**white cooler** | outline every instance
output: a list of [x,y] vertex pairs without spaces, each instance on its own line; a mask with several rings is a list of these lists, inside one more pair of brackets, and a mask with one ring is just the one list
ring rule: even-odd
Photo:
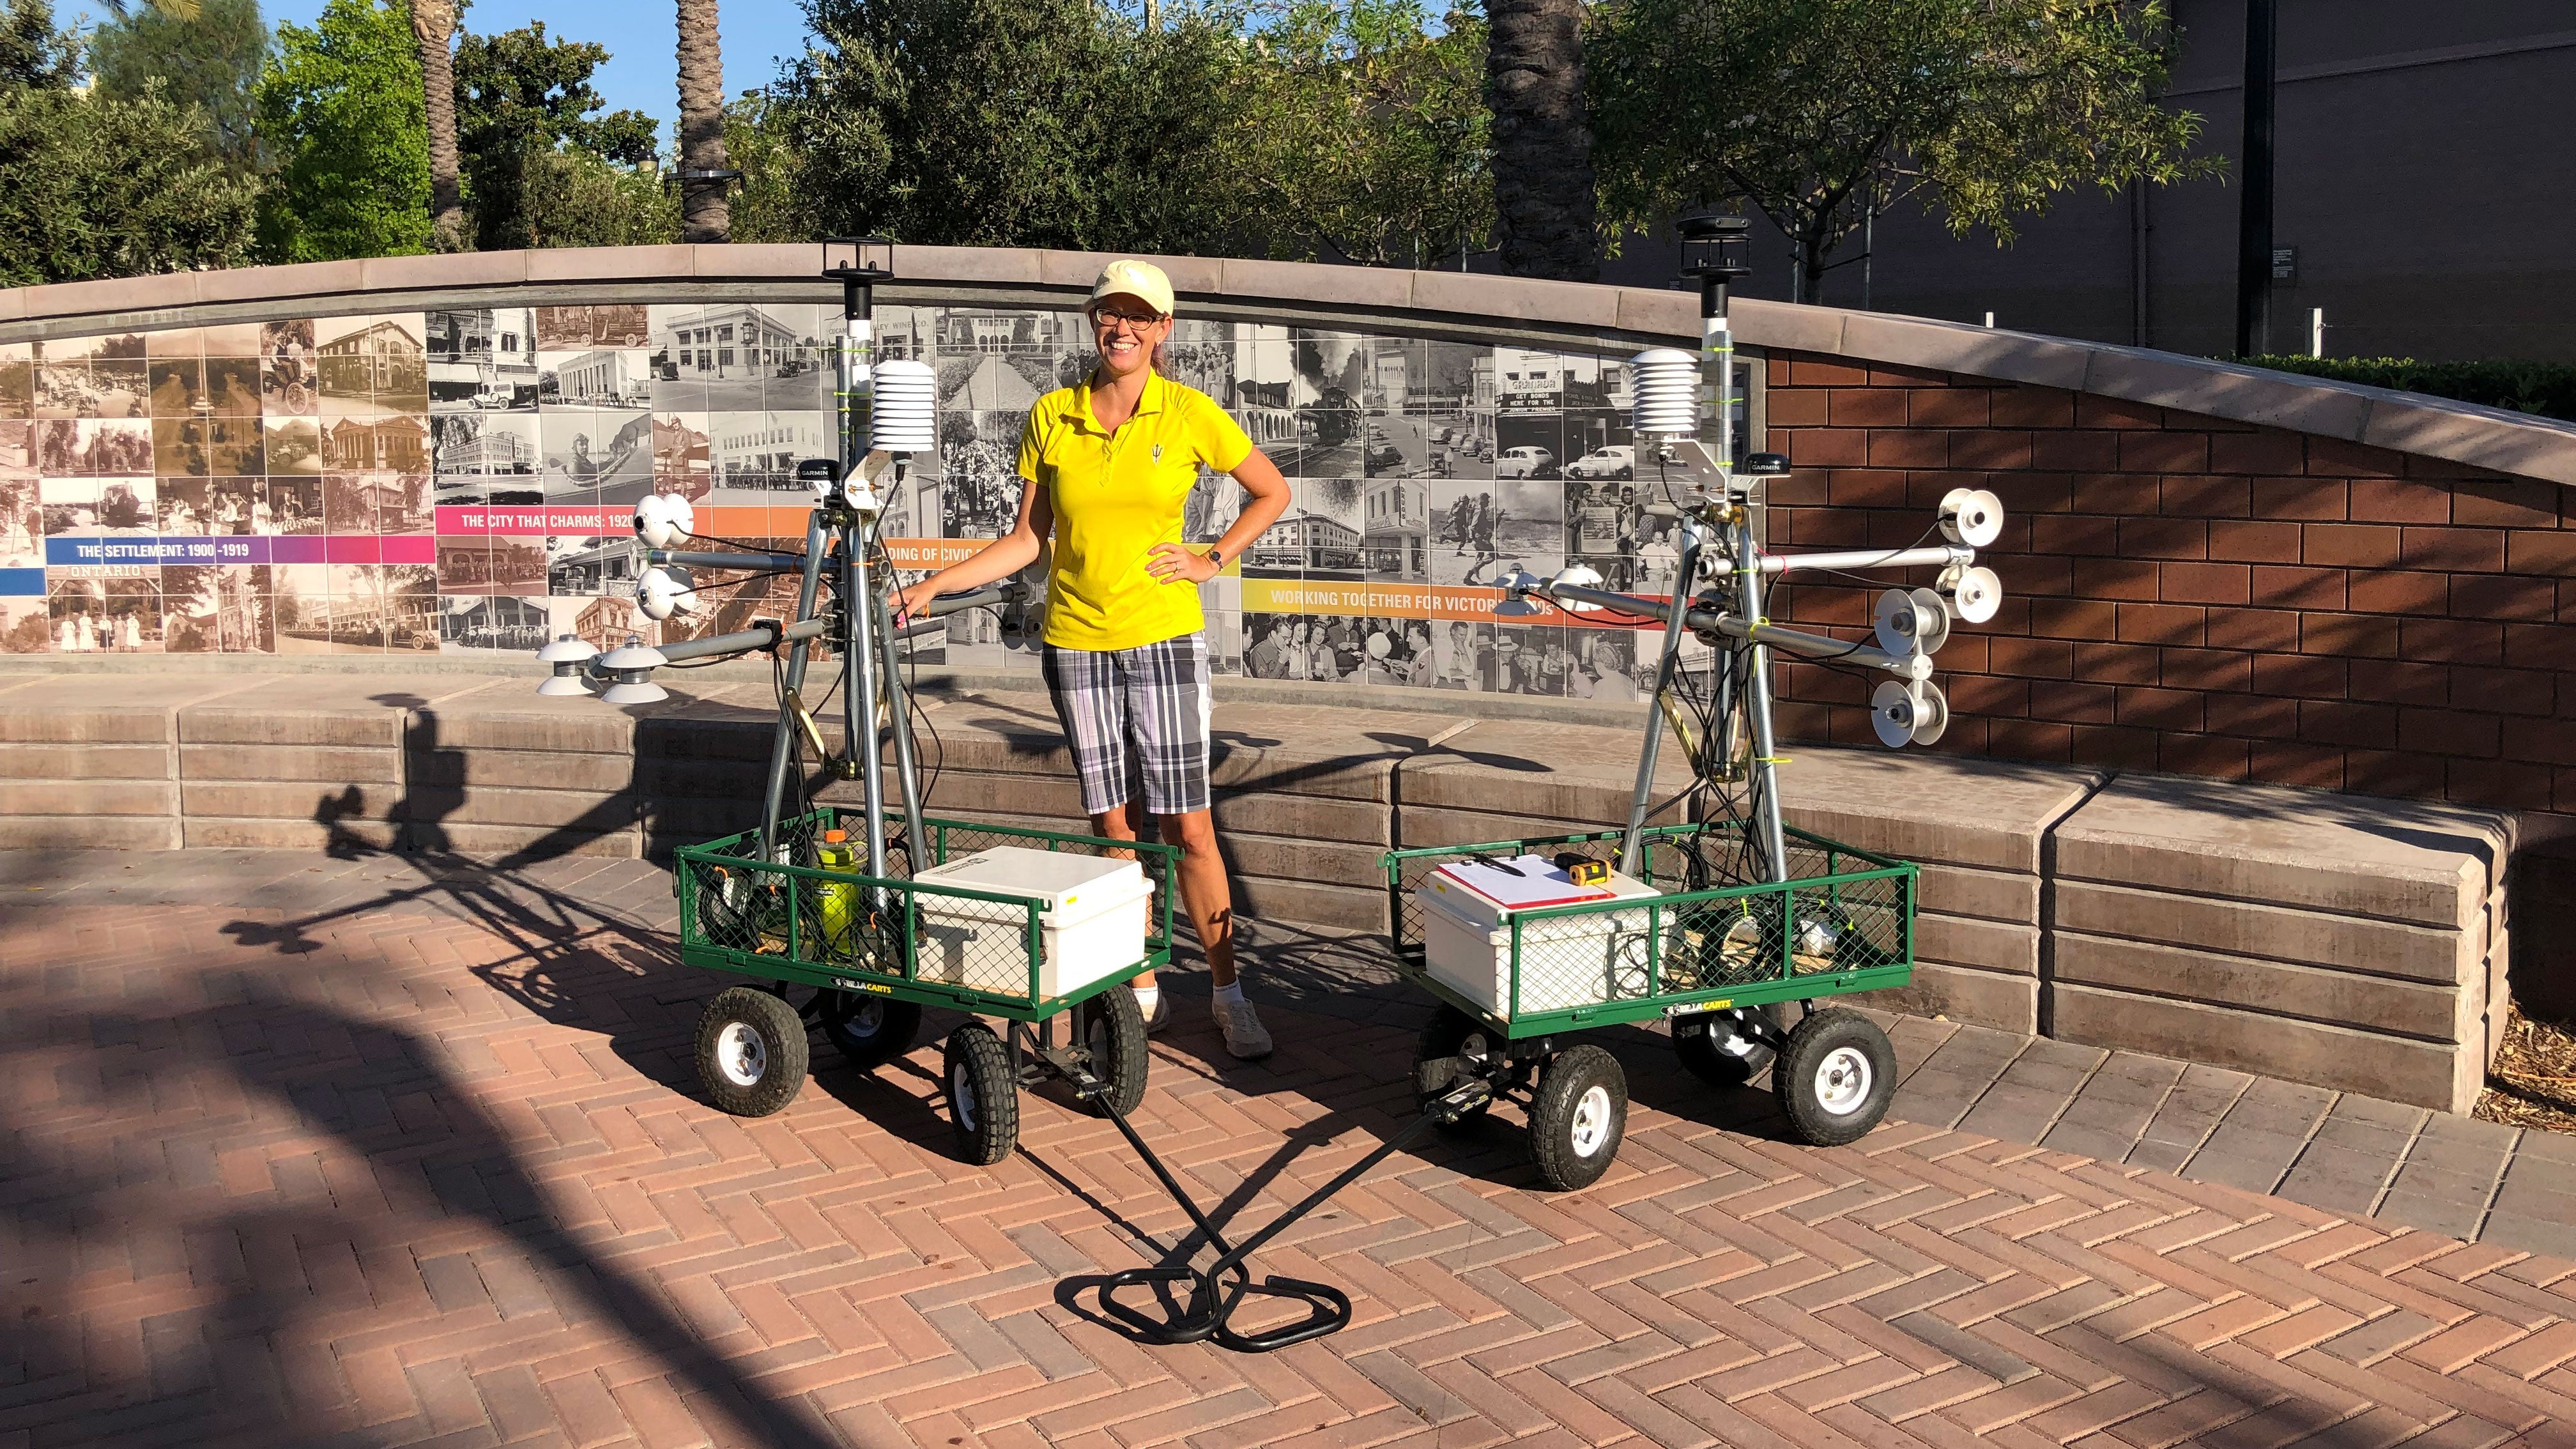
[[[916,883],[1041,898],[1048,906],[1040,916],[1043,950],[1039,990],[1041,998],[1060,996],[1137,963],[1145,954],[1152,889],[1137,861],[1003,845],[920,872]],[[921,921],[916,956],[917,978],[1017,996],[1027,993],[1026,908],[1016,903],[971,900],[923,892],[915,894]]]
[[[1524,972],[1519,1009],[1523,1013],[1562,1010],[1645,994],[1649,912],[1642,907],[1532,920],[1522,931]],[[1428,973],[1498,1017],[1511,1016],[1512,910],[1434,869],[1417,887]],[[1614,870],[1605,884],[1611,898],[1653,897],[1654,888]],[[1540,857],[1522,856],[1511,863],[1525,870],[1554,867]]]

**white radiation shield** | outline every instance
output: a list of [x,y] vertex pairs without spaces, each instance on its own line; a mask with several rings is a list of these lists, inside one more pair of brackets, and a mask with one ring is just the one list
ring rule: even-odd
[[1992,569],[1981,566],[1954,567],[1944,572],[1941,587],[1946,591],[1950,607],[1961,621],[1973,624],[1989,623],[1998,613],[2003,599],[1999,576]]
[[694,509],[688,499],[675,495],[648,495],[636,503],[633,519],[634,532],[649,548],[674,549],[694,533]]
[[[1588,566],[1577,564],[1565,568],[1552,579],[1551,587],[1579,587],[1595,589],[1603,588],[1605,581],[1602,575]],[[1558,606],[1571,613],[1594,612],[1601,607],[1595,604],[1560,600]]]
[[2003,523],[2003,510],[1999,497],[1989,490],[1960,488],[1952,490],[1942,499],[1939,510],[1939,526],[1946,540],[1973,548],[1986,548],[1999,540]]
[[635,592],[639,607],[647,617],[657,622],[693,612],[695,607],[693,582],[686,570],[671,566],[646,568],[637,578]]
[[1944,693],[1931,682],[1882,681],[1871,697],[1872,727],[1881,744],[1894,749],[1908,744],[1927,745],[1937,742],[1947,728],[1949,712]]

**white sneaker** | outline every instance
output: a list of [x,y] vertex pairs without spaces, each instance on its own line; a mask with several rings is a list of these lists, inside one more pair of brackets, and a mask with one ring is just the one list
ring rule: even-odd
[[1223,1032],[1228,1053],[1239,1059],[1255,1060],[1267,1057],[1275,1050],[1272,1037],[1259,1021],[1253,1006],[1248,1000],[1231,1003],[1214,999],[1212,1006],[1215,1021]]
[[1155,1001],[1151,1010],[1145,1013],[1145,1029],[1149,1035],[1161,1032],[1169,1023],[1173,1014],[1170,995],[1167,991],[1157,990]]

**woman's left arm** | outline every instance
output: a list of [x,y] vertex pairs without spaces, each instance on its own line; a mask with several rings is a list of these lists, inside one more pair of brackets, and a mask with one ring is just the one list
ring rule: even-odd
[[[1228,560],[1235,560],[1288,510],[1292,497],[1291,485],[1277,467],[1257,446],[1230,473],[1252,498],[1213,547]],[[1148,570],[1157,580],[1202,582],[1221,573],[1222,566],[1178,543],[1156,544],[1148,561]]]

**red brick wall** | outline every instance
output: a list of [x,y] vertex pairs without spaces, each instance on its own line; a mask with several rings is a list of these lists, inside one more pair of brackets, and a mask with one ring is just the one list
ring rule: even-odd
[[[1769,363],[1768,442],[1795,470],[1770,490],[1772,541],[1805,547],[1906,547],[1926,532],[1940,496],[1958,485],[1992,488],[2008,508],[2004,538],[1985,560],[2001,575],[2007,602],[1994,622],[1959,628],[1937,659],[1956,717],[1939,749],[2042,761],[2098,764],[2540,811],[2576,811],[2576,622],[2576,559],[2576,535],[2561,486],[2325,439],[2064,391],[1776,355]],[[1787,667],[1783,728],[1804,738],[1869,741],[1859,704],[1871,682],[1804,663]],[[1787,588],[1772,610],[1783,621],[1865,626],[1878,587],[1819,580]]]

